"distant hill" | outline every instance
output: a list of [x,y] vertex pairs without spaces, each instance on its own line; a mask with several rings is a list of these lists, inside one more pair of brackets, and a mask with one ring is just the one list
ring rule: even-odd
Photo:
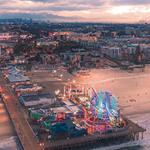
[[59,22],[68,21],[72,20],[73,21],[77,21],[82,18],[76,17],[67,17],[56,15],[45,13],[6,13],[4,14],[0,14],[0,19],[6,19],[21,18],[26,19],[41,20],[45,20]]

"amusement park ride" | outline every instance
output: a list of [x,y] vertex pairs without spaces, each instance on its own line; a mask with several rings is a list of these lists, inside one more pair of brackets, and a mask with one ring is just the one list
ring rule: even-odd
[[[40,130],[38,131],[46,131],[46,135],[48,132],[48,138],[50,146],[55,143],[56,147],[62,148],[63,145],[66,149],[66,142],[68,148],[76,146],[76,145],[80,147],[84,147],[84,145],[92,146],[95,144],[101,145],[106,144],[110,141],[116,139],[116,141],[120,142],[120,140],[126,141],[127,140],[133,139],[135,140],[139,138],[139,134],[141,131],[143,139],[143,133],[145,130],[132,122],[126,118],[125,118],[120,114],[120,110],[118,105],[117,98],[109,92],[105,91],[101,91],[97,92],[92,88],[82,88],[82,86],[74,87],[69,85],[68,87],[65,87],[65,91],[64,95],[60,101],[62,106],[55,107],[47,106],[40,109],[30,109],[29,114],[31,121],[35,120]],[[59,142],[61,147],[58,146]]]
[[91,98],[90,96],[90,105],[89,109],[84,109],[86,114],[85,117],[86,126],[89,128],[88,132],[92,133],[99,132],[104,132],[110,130],[112,130],[116,128],[120,128],[125,126],[125,123],[121,117],[120,112],[117,101],[117,99],[112,95],[108,92],[101,91],[97,93],[93,90],[93,94]]
[[[114,96],[109,92],[105,91],[101,91],[97,92],[92,88],[87,88],[80,86],[77,87],[73,86],[67,86],[69,87],[65,87],[64,94],[63,98],[59,100],[65,105],[61,106],[58,111],[56,111],[56,108],[49,108],[41,109],[37,111],[33,109],[29,112],[31,120],[35,120],[44,130],[49,132],[52,139],[55,139],[61,135],[63,135],[70,138],[71,137],[75,137],[88,135],[103,134],[110,132],[117,131],[120,129],[123,129],[127,127],[127,124],[120,113],[120,110],[117,101],[116,97]],[[61,110],[63,107],[63,111]]]
[[[74,102],[78,105],[81,106],[84,113],[84,117],[83,119],[86,127],[88,131],[88,133],[93,134],[97,132],[104,132],[119,128],[122,128],[126,126],[126,122],[123,119],[120,113],[120,110],[118,105],[117,98],[111,94],[112,93],[106,91],[102,91],[96,92],[97,91],[93,88],[85,88],[83,87],[79,89],[71,88],[71,86],[70,85],[68,90],[65,86],[66,89],[65,97],[68,97]],[[80,99],[81,97],[87,100],[84,101],[83,103]]]

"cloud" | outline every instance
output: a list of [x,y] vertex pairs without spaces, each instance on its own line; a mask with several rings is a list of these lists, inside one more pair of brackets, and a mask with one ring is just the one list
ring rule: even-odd
[[105,4],[105,2],[108,0],[68,0],[68,3],[72,4],[71,3],[73,4],[82,5],[98,6]]
[[[39,2],[46,3],[44,2],[48,3],[51,3],[59,1],[60,0],[28,0],[29,1],[35,2]],[[23,0],[23,1],[27,1],[27,0]]]
[[[47,14],[49,14],[53,15],[57,18],[52,20],[57,20],[61,19],[62,20],[68,18],[71,22],[73,17],[75,16],[79,16],[83,19],[81,19],[82,22],[84,17],[84,21],[95,21],[93,20],[98,21],[110,20],[117,21],[123,21],[123,19],[122,18],[126,19],[124,21],[135,21],[135,22],[142,18],[143,19],[146,17],[150,17],[150,0],[0,0],[0,16],[1,18],[1,14],[8,14],[4,16],[16,17],[15,16],[15,14],[18,18],[20,13],[20,17],[29,16],[34,17],[38,19],[38,15],[40,19],[55,18]],[[140,14],[137,12],[140,11]],[[58,17],[60,16],[61,18]]]
[[125,5],[141,5],[150,4],[150,0],[112,0],[112,2],[111,0],[112,4]]
[[[5,5],[1,5],[0,8],[1,9],[0,11],[4,10],[8,11],[13,10],[11,11],[16,11],[16,10],[21,12],[25,11],[26,13],[27,11],[30,12],[32,11],[33,12],[37,11],[38,12],[42,11],[49,12],[47,11],[51,12],[68,11],[68,12],[79,11],[89,10],[97,8],[96,7],[96,3],[95,2],[91,4],[86,2],[85,4],[84,1],[85,0],[76,0],[74,3],[73,0],[67,0],[60,3],[59,4],[59,0],[55,0],[55,1],[56,2],[52,3],[54,0],[43,0],[41,4],[41,0],[32,0],[32,2],[32,3],[29,3],[31,0],[30,1],[24,0],[24,4],[23,2],[22,4],[20,0],[14,0],[13,3],[11,1],[13,0],[10,0],[9,4]],[[46,4],[44,3],[43,2],[47,2]],[[33,1],[34,1],[35,1],[34,4]],[[88,1],[90,0],[86,0]],[[20,6],[21,4],[21,8]]]
[[9,1],[5,0],[0,0],[0,5],[3,5],[7,3]]

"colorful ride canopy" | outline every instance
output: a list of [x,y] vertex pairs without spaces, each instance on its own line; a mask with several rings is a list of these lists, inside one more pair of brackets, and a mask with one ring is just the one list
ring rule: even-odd
[[91,111],[93,116],[100,119],[108,121],[114,120],[119,118],[120,114],[119,113],[118,105],[116,97],[113,96],[110,92],[104,91],[100,91],[97,93],[93,88],[93,92],[91,97],[90,110]]

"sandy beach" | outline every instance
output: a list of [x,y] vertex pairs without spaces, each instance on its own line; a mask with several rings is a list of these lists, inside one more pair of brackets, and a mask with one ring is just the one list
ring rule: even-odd
[[62,78],[55,77],[54,73],[49,72],[45,72],[44,74],[41,72],[33,72],[29,74],[28,74],[33,82],[37,83],[43,86],[45,92],[53,92],[58,89],[60,89],[63,93],[63,87],[66,82],[67,81],[71,81],[75,80],[77,85],[81,85],[85,87],[91,87],[96,89],[96,91],[102,90],[105,91],[109,91],[115,96],[118,98],[118,101],[123,114],[128,115],[132,115],[137,114],[146,113],[150,112],[150,82],[150,66],[146,66],[144,73],[139,69],[137,69],[132,72],[128,72],[124,70],[121,70],[117,68],[113,69],[114,68],[100,69],[91,69],[88,76],[72,76],[65,72],[58,72],[57,71],[56,76],[60,76],[60,74],[64,74]]
[[150,66],[147,66],[144,72],[141,72],[141,70],[136,70],[131,73],[127,72],[123,70],[115,69],[94,69],[90,71],[89,76],[82,76],[75,78],[76,82],[87,87],[92,87],[96,89],[96,91],[102,90],[106,91],[110,91],[112,94],[118,98],[118,101],[123,113],[123,114],[128,115],[146,113],[150,112]]

